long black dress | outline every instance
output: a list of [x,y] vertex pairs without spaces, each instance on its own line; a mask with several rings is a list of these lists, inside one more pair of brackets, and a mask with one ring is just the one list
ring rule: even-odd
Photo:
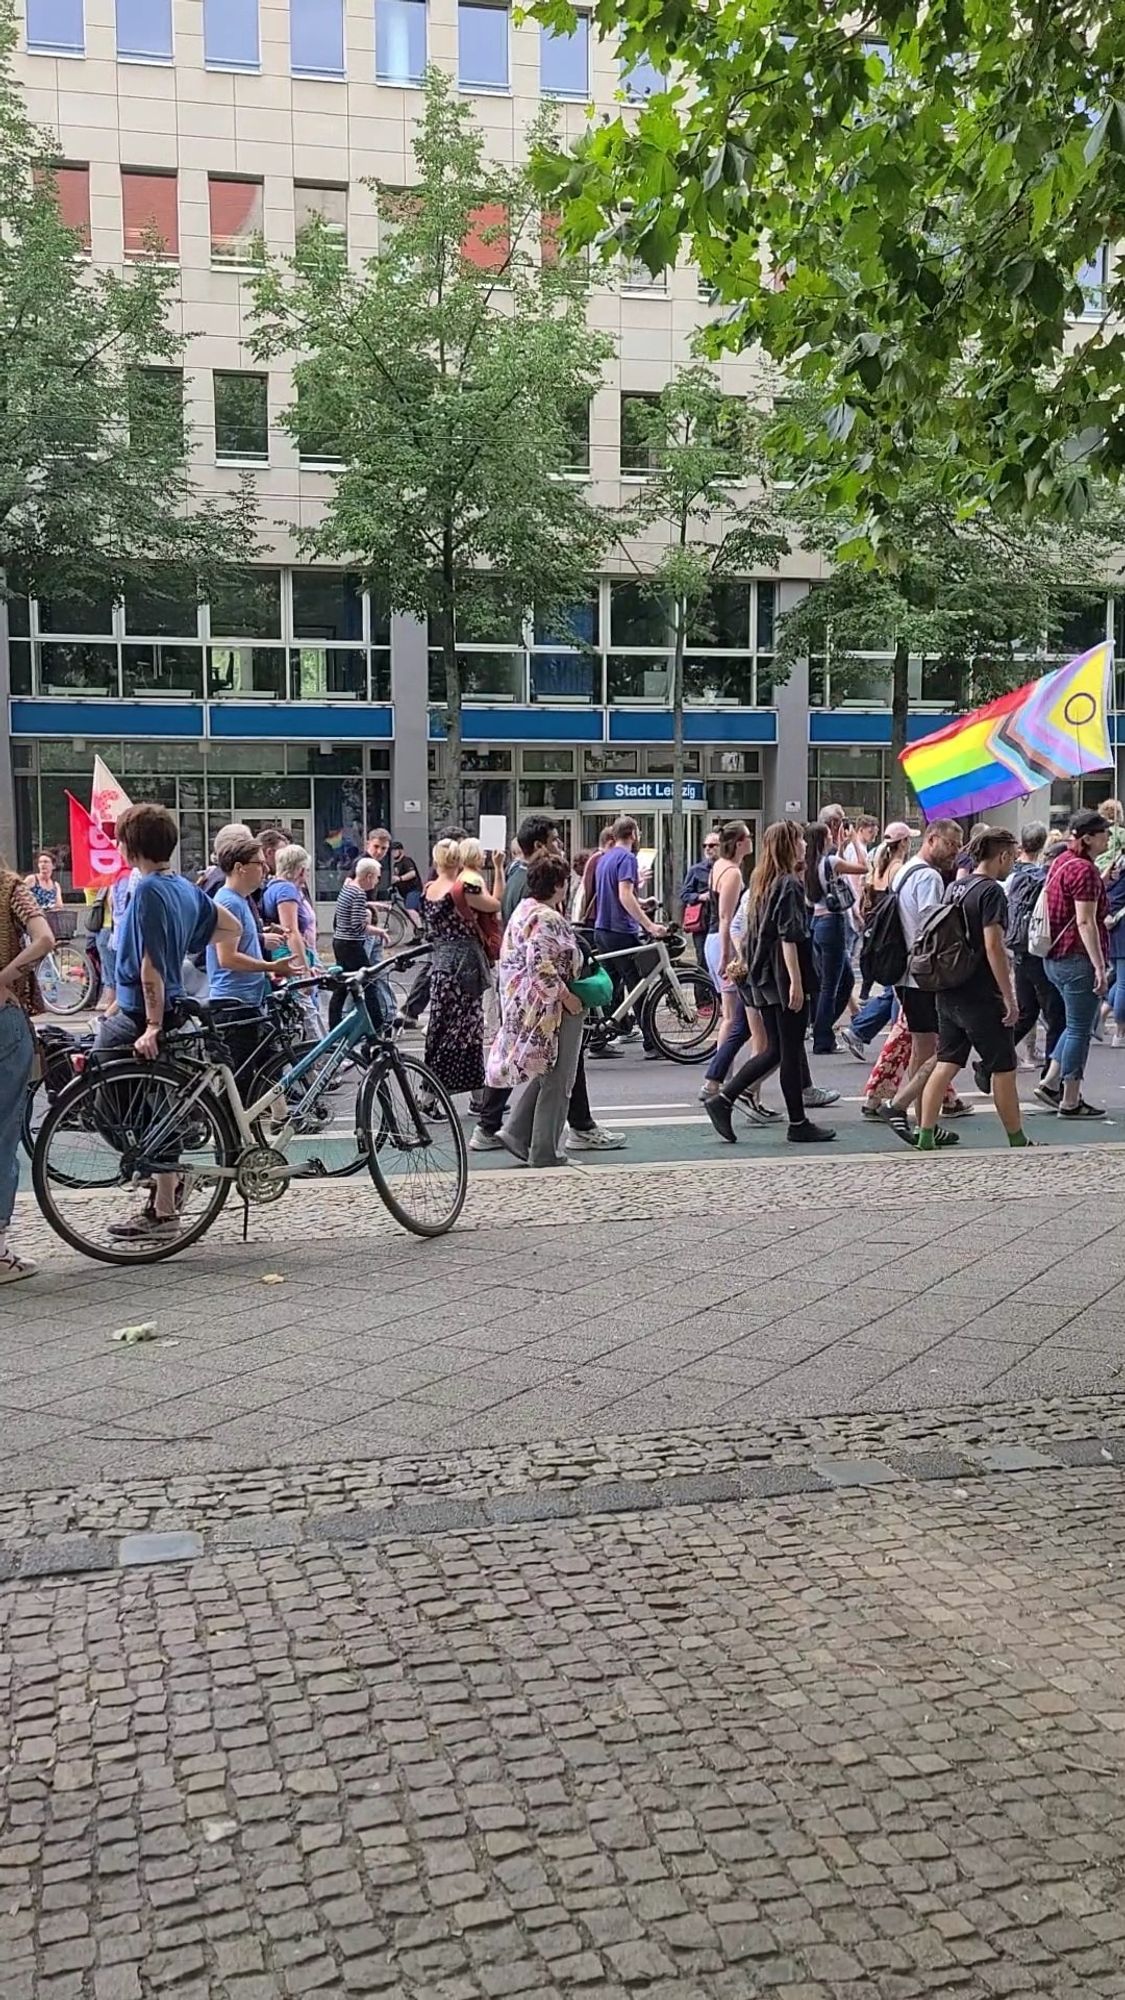
[[433,947],[431,994],[424,1062],[451,1093],[482,1091],[485,1083],[483,984],[485,965],[481,948],[458,914],[451,895],[436,900],[423,898],[424,933]]

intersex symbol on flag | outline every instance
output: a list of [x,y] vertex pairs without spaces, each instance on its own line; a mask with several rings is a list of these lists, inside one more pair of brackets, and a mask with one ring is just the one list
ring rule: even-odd
[[112,837],[96,824],[84,806],[68,792],[72,882],[76,889],[104,888],[110,885],[123,870],[123,864],[118,847]]
[[90,816],[99,827],[112,826],[132,802],[100,756],[95,756]]

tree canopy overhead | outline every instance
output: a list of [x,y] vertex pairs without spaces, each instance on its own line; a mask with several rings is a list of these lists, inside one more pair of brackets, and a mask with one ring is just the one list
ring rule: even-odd
[[[690,254],[718,296],[714,343],[756,347],[815,392],[822,418],[805,435],[806,480],[876,548],[921,434],[938,448],[935,472],[950,503],[1081,520],[1096,481],[1125,467],[1125,276],[1104,268],[1104,246],[1125,235],[1125,8],[1111,0],[930,0],[924,8],[885,0],[789,0],[781,12],[767,0],[594,0],[599,31],[618,38],[625,60],[645,54],[668,82],[642,106],[592,124],[569,155],[541,153],[538,182],[563,204],[569,240],[588,244],[609,233],[655,270]],[[531,11],[558,28],[573,17],[566,0],[539,0]]]

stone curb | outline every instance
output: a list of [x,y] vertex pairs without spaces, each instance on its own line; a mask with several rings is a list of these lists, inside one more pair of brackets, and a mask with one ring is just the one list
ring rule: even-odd
[[1033,1473],[1061,1473],[1079,1468],[1125,1470],[1125,1436],[1061,1439],[1049,1450],[1019,1444],[991,1447],[982,1453],[895,1449],[883,1459],[846,1459],[820,1455],[808,1464],[756,1462],[735,1471],[592,1483],[577,1489],[506,1491],[490,1496],[445,1499],[327,1513],[245,1518],[218,1525],[209,1535],[187,1530],[142,1532],[117,1537],[72,1535],[0,1546],[0,1583],[103,1573],[123,1569],[195,1562],[205,1556],[288,1549],[318,1543],[361,1545],[611,1515],[855,1491],[874,1491],[890,1486],[968,1482]]

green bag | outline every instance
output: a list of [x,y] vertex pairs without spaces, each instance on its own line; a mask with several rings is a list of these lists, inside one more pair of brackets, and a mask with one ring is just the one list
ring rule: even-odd
[[603,966],[568,983],[570,992],[581,1001],[586,1008],[606,1008],[611,1005],[613,996],[613,984],[608,971]]

